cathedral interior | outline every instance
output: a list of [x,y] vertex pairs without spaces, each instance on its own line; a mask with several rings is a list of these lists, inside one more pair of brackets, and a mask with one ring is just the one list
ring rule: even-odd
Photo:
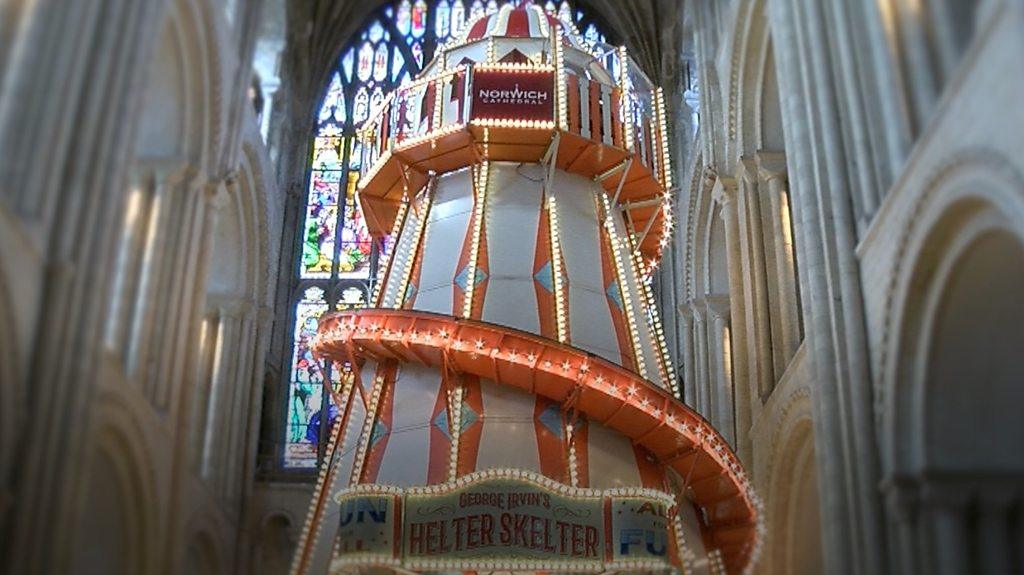
[[1005,0],[0,0],[0,452],[0,573],[35,575],[542,573],[1024,574],[1024,364],[1024,83],[1024,1]]

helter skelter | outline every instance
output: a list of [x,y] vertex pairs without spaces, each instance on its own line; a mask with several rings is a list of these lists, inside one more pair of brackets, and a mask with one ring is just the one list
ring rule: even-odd
[[293,565],[293,574],[357,572],[740,572],[752,566],[759,548],[758,503],[736,457],[709,423],[681,403],[647,277],[671,231],[671,180],[663,98],[621,49],[593,50],[567,24],[525,3],[481,17],[432,61],[420,77],[391,94],[364,125],[360,201],[372,234],[392,237],[392,257],[381,265],[371,308],[323,317],[313,349],[319,358],[344,366],[341,384],[331,391],[338,415]]

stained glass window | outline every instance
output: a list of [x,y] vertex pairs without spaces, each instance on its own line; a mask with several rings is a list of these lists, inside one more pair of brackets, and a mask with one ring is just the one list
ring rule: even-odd
[[[418,74],[432,58],[438,47],[463,32],[471,21],[510,2],[494,0],[393,0],[370,17],[363,28],[342,51],[330,76],[315,117],[316,129],[310,148],[310,170],[308,191],[300,233],[296,271],[297,280],[289,319],[293,325],[282,466],[287,469],[314,469],[323,453],[319,445],[336,413],[328,394],[322,393],[324,381],[341,382],[341,365],[320,365],[313,357],[309,346],[321,314],[329,310],[348,310],[367,306],[379,262],[384,258],[391,243],[389,237],[376,242],[370,237],[357,197],[361,150],[354,134],[393,88]],[[536,3],[563,20],[573,23],[587,41],[606,41],[597,24],[568,1]],[[325,423],[320,416],[326,410],[328,417]]]
[[310,346],[317,329],[319,316],[329,309],[323,289],[311,286],[305,290],[295,308],[294,342],[291,363],[291,382],[289,390],[286,449],[285,454],[286,464],[295,467],[315,467],[317,463],[317,431],[310,423],[320,412],[322,405],[324,374],[320,365],[313,357]]

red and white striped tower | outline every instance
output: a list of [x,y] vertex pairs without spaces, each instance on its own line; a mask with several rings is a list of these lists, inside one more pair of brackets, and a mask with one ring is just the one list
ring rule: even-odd
[[675,376],[646,278],[671,230],[670,172],[663,98],[621,49],[592,48],[568,25],[530,4],[501,9],[470,24],[458,42],[444,47],[420,77],[390,95],[364,126],[360,201],[373,235],[390,236],[392,257],[381,265],[372,308],[322,318],[315,353],[348,369],[332,393],[339,414],[293,566],[293,574],[371,570],[568,572],[647,571],[739,572],[752,565],[759,545],[757,503],[737,458],[709,424],[679,401]]

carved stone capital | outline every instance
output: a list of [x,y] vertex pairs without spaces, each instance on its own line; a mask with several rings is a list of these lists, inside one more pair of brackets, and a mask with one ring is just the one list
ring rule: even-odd
[[737,181],[752,187],[756,190],[759,173],[759,167],[755,156],[741,156],[736,163],[736,177]]
[[148,172],[152,177],[155,188],[192,188],[202,180],[202,170],[197,166],[189,162],[169,160],[165,161],[148,161],[140,165],[140,170]]
[[755,156],[759,177],[767,182],[774,180],[780,180],[785,181],[787,177],[787,167],[785,154],[781,152],[776,152],[760,151]]
[[718,177],[712,190],[712,196],[715,202],[724,207],[731,205],[736,198],[738,187],[736,179],[731,177]]
[[228,180],[223,179],[208,182],[205,187],[206,200],[209,206],[214,209],[219,210],[228,206],[230,202],[231,194],[228,188]]
[[705,306],[710,316],[716,320],[728,321],[730,316],[730,299],[728,295],[722,294],[709,294],[704,299]]
[[691,316],[696,324],[703,324],[706,318],[706,306],[703,299],[694,299],[689,304],[689,311]]
[[236,295],[210,294],[207,297],[207,308],[216,312],[219,317],[223,317],[240,319],[254,315],[256,308],[255,304],[251,298],[235,296]]
[[903,477],[894,477],[885,478],[880,484],[880,489],[884,495],[888,506],[893,514],[901,521],[910,522],[916,515],[920,501],[919,487],[916,481]]
[[708,165],[703,168],[701,175],[703,186],[707,189],[711,189],[715,184],[718,178],[718,174],[716,169],[712,166]]

